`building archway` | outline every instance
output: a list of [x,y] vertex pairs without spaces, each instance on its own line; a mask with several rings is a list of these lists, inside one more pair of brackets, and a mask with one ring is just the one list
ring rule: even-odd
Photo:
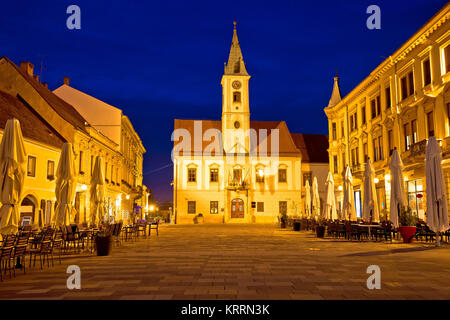
[[36,207],[37,209],[38,207],[38,200],[32,194],[28,194],[28,195],[24,197],[21,203],[20,212],[20,218],[19,225],[30,225],[34,224]]

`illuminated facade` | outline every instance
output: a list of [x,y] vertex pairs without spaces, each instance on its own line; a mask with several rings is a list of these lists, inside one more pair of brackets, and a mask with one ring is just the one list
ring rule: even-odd
[[[121,114],[118,141],[113,136],[95,127],[83,116],[81,111],[48,89],[46,84],[40,83],[38,76],[34,75],[32,63],[22,62],[20,68],[4,56],[0,61],[0,92],[10,99],[10,103],[17,103],[28,114],[35,117],[35,122],[40,124],[42,128],[39,134],[34,133],[35,129],[33,123],[27,122],[27,118],[12,112],[4,113],[5,117],[15,117],[19,119],[24,134],[26,150],[28,154],[28,174],[25,180],[25,188],[23,196],[23,208],[32,219],[32,223],[38,224],[39,213],[42,213],[44,222],[49,223],[54,212],[56,198],[54,193],[55,187],[54,173],[57,168],[61,147],[64,142],[71,142],[75,153],[75,165],[77,176],[77,187],[74,205],[78,213],[74,218],[77,223],[85,222],[89,216],[89,187],[95,158],[98,154],[103,157],[107,185],[105,206],[110,218],[128,220],[133,209],[133,203],[139,203],[145,189],[142,185],[142,156],[145,151],[139,138],[127,117]],[[100,119],[108,118],[111,114],[104,111],[97,113]],[[122,141],[128,141],[127,147],[121,143],[121,133],[128,135]],[[2,105],[2,111],[6,111],[6,105]]]
[[223,95],[222,104],[222,121],[185,120],[175,119],[173,141],[174,139],[174,214],[176,223],[192,223],[196,222],[217,223],[251,223],[275,223],[281,215],[299,216],[303,213],[304,175],[311,181],[312,176],[318,177],[322,200],[324,196],[325,182],[328,170],[327,136],[295,134],[291,133],[284,121],[250,121],[249,84],[250,76],[246,69],[235,27],[229,57],[221,82]]
[[[374,164],[378,202],[381,214],[386,214],[389,207],[390,193],[389,170],[390,156],[395,147],[399,152],[405,166],[405,182],[408,193],[408,204],[421,219],[425,219],[426,204],[424,159],[427,138],[433,134],[440,142],[443,153],[443,165],[448,194],[450,186],[450,6],[448,3],[405,43],[342,99],[337,76],[335,80],[331,98],[325,112],[328,118],[329,132],[329,157],[330,169],[334,174],[336,186],[342,186],[343,171],[347,165],[351,167],[354,179],[355,200],[357,209],[357,216],[361,216],[362,183],[365,161],[369,156]],[[338,192],[340,198],[342,202],[342,194]]]

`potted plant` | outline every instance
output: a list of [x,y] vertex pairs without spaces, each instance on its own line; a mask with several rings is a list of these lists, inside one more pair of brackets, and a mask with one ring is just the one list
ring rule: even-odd
[[325,232],[325,221],[321,219],[320,219],[317,226],[316,227],[316,236],[319,238],[324,238]]
[[105,229],[104,230],[97,233],[95,240],[95,244],[97,251],[97,256],[106,256],[110,253],[112,245],[112,230],[111,225],[106,225]]
[[404,243],[412,243],[416,232],[416,225],[418,221],[418,219],[417,215],[413,214],[411,209],[412,208],[408,207],[407,208],[403,208],[400,210],[399,221],[400,226],[399,226],[398,230],[402,237]]
[[194,221],[195,224],[197,224],[201,222],[203,223],[204,222],[204,218],[202,213],[199,213],[199,214],[195,216]]

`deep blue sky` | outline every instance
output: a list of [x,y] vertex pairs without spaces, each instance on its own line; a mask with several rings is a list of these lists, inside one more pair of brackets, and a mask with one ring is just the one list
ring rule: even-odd
[[[61,84],[63,76],[70,76],[72,86],[122,109],[130,119],[148,151],[144,163],[144,183],[153,189],[156,200],[171,200],[172,167],[154,171],[171,163],[170,156],[172,145],[170,140],[174,118],[221,119],[221,91],[220,80],[223,73],[223,63],[227,60],[232,37],[233,19],[238,21],[238,35],[248,71],[252,77],[250,84],[250,110],[252,120],[286,120],[291,132],[327,134],[327,123],[323,108],[328,102],[336,69],[340,77],[341,91],[345,95],[415,32],[445,4],[444,0],[348,1],[221,1],[217,0],[197,1],[178,0],[166,1],[112,1],[86,0],[22,1],[2,1],[0,13],[0,56],[5,55],[17,63],[31,61],[39,75],[42,57],[45,68],[41,78],[53,89]],[[66,25],[66,9],[71,3],[81,7],[81,30],[67,30]],[[371,3],[381,7],[381,30],[367,30],[366,25],[366,9]]]

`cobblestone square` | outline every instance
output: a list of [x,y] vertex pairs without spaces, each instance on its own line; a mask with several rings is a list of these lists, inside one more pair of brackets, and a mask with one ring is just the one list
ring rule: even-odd
[[[313,233],[308,231],[296,232],[273,225],[241,224],[200,225],[170,225],[161,227],[159,236],[153,233],[150,238],[124,243],[121,247],[115,248],[110,256],[102,257],[87,254],[63,257],[62,265],[56,259],[54,267],[41,269],[37,265],[25,275],[19,270],[16,277],[0,283],[0,299],[259,299],[450,299],[450,246],[444,242],[438,249],[431,243],[404,244],[399,242],[353,242],[329,238],[317,239]],[[81,290],[68,290],[65,284],[69,275],[65,272],[69,265],[78,265],[81,269]],[[381,290],[367,290],[366,282],[369,275],[365,271],[369,265],[378,265],[381,270]]]

